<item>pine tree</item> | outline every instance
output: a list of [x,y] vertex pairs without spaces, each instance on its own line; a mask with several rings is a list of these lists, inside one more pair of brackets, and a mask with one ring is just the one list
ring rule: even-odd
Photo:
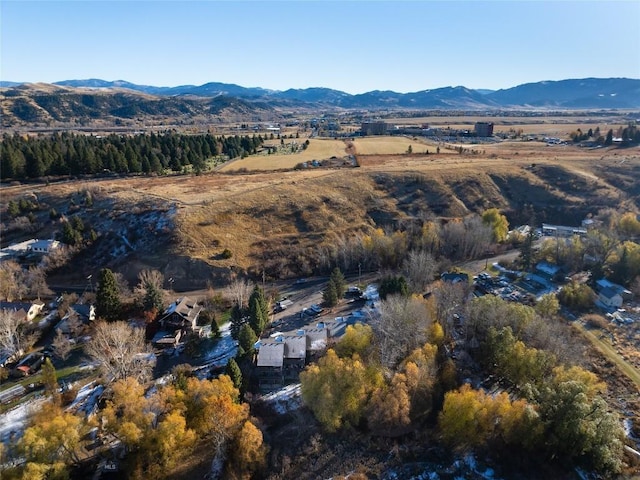
[[146,290],[145,294],[143,298],[143,307],[145,311],[151,311],[155,309],[155,311],[159,312],[163,311],[163,295],[159,288],[155,284],[148,282],[145,286]]
[[613,131],[614,130],[610,129],[607,134],[606,137],[604,144],[605,146],[609,146],[612,145],[613,139]]
[[334,282],[330,280],[329,282],[323,291],[323,300],[325,305],[330,308],[336,306],[338,303],[338,297],[335,286]]
[[249,323],[258,337],[267,326],[269,319],[269,314],[268,305],[262,289],[257,285],[256,285],[249,299]]
[[238,340],[240,331],[242,326],[245,322],[243,309],[239,305],[238,303],[235,303],[232,308],[231,313],[231,325],[230,329],[232,338]]
[[236,388],[240,389],[242,384],[242,373],[237,363],[234,358],[231,358],[227,364],[225,373],[230,377],[233,383]]
[[116,320],[120,313],[120,309],[119,288],[115,277],[112,271],[107,268],[105,268],[100,271],[98,288],[96,294],[96,312],[97,316],[110,320]]
[[342,298],[346,291],[346,282],[343,274],[337,266],[332,272],[330,276],[330,282],[333,283],[338,300]]
[[245,323],[240,329],[238,336],[239,347],[244,354],[245,355],[251,355],[254,351],[254,345],[258,338],[253,330],[250,325]]
[[211,317],[211,324],[210,322],[211,327],[211,331],[210,336],[215,339],[220,338],[221,334],[220,333],[218,324],[215,316],[212,312]]

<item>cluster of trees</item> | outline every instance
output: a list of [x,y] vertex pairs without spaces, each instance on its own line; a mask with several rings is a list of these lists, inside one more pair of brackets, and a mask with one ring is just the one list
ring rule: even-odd
[[90,174],[101,173],[105,171],[123,174],[132,173],[162,173],[167,170],[179,172],[189,165],[196,173],[205,170],[207,158],[222,156],[234,158],[255,153],[264,140],[261,136],[241,136],[185,135],[170,131],[160,134],[119,135],[113,134],[104,137],[81,135],[65,132],[47,136],[27,137],[5,134],[2,138],[0,158],[2,165],[0,180],[13,179],[36,178],[44,176]]
[[[570,134],[571,140],[575,143],[588,140],[594,141],[600,145],[610,146],[613,142],[614,133],[613,129],[609,129],[605,137],[602,135],[598,126],[595,130],[589,128],[588,132],[584,132],[579,128]],[[617,130],[616,135],[617,137],[622,139],[623,145],[635,144],[640,143],[640,132],[634,123],[630,123],[627,127],[621,127]]]
[[[419,297],[391,295],[381,303],[380,314],[367,325],[348,327],[345,336],[324,357],[301,374],[303,399],[328,431],[356,429],[373,435],[393,436],[415,431],[432,432],[456,450],[495,454],[512,463],[538,458],[584,465],[605,472],[618,472],[621,467],[624,434],[619,419],[607,409],[602,396],[604,388],[595,375],[571,363],[581,355],[573,350],[563,325],[544,317],[556,315],[558,302],[547,299],[540,311],[492,296],[469,300],[468,286],[442,284],[427,301]],[[459,383],[458,374],[462,370],[465,377],[481,375],[494,377],[493,393]],[[457,327],[454,318],[465,318]]]
[[592,273],[591,278],[594,281],[606,277],[619,284],[629,286],[640,276],[640,245],[636,241],[640,234],[640,221],[635,213],[628,212],[621,214],[612,210],[606,210],[599,213],[594,219],[601,224],[598,228],[589,230],[588,234],[584,237],[574,236],[568,241],[564,239],[549,238],[544,241],[536,257],[541,260],[545,260],[564,266],[570,271],[580,271],[588,268]]
[[491,209],[480,215],[473,215],[463,218],[451,220],[445,223],[435,220],[426,220],[420,224],[410,223],[400,230],[388,231],[379,228],[368,234],[358,234],[350,236],[339,236],[319,247],[316,252],[317,269],[327,271],[337,265],[344,272],[352,271],[360,267],[367,270],[389,269],[403,272],[409,284],[413,287],[423,286],[431,282],[440,262],[462,261],[477,258],[486,252],[494,242],[504,242],[508,228],[508,222],[505,216],[495,209]]
[[264,291],[259,285],[255,285],[248,296],[249,284],[245,281],[237,281],[233,287],[235,298],[231,314],[231,336],[238,341],[239,348],[238,357],[243,358],[249,357],[254,351],[254,345],[265,329],[269,321],[269,302],[266,297]]
[[59,398],[55,395],[34,413],[21,439],[10,454],[22,455],[26,462],[22,467],[4,470],[2,478],[27,478],[31,479],[68,478],[72,468],[80,464],[85,435],[93,428],[98,427],[98,435],[107,441],[115,439],[120,441],[127,453],[123,467],[129,478],[167,478],[173,468],[197,446],[205,447],[214,453],[214,462],[218,475],[224,472],[235,478],[245,478],[264,465],[266,449],[261,432],[250,419],[248,405],[239,402],[239,393],[228,376],[223,375],[213,380],[200,380],[190,375],[189,369],[176,367],[171,383],[148,391],[134,377],[120,380],[113,384],[106,406],[91,420],[63,408]]
[[48,295],[53,294],[46,283],[46,269],[42,266],[31,266],[27,269],[22,268],[22,266],[13,260],[0,261],[0,300],[13,301],[19,301],[25,298],[39,298],[44,295]]

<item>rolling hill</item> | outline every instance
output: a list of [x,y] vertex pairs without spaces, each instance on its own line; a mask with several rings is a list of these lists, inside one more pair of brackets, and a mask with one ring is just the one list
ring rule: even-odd
[[441,88],[408,93],[378,90],[355,95],[327,88],[290,89],[278,91],[212,82],[200,86],[188,85],[173,87],[138,85],[123,80],[107,81],[97,79],[60,81],[53,84],[3,82],[0,88],[0,109],[5,127],[33,123],[62,122],[82,123],[89,120],[115,121],[144,116],[150,120],[171,117],[177,118],[202,116],[206,118],[224,113],[241,117],[248,115],[259,121],[280,119],[274,110],[279,107],[310,110],[331,108],[380,110],[425,109],[491,110],[508,108],[599,109],[627,109],[640,108],[640,80],[623,78],[587,79],[536,82],[496,91],[472,90],[462,86]]

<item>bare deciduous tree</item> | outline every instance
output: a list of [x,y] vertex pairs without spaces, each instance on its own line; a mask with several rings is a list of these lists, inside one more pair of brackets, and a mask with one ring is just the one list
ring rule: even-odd
[[248,300],[251,293],[253,289],[253,285],[244,279],[236,279],[230,283],[226,289],[225,294],[229,297],[231,301],[237,304],[242,308],[248,308]]
[[28,294],[39,299],[41,295],[51,295],[53,292],[49,288],[46,281],[46,274],[43,268],[39,267],[31,266],[24,277],[25,284],[28,290]]
[[431,254],[423,250],[411,250],[404,262],[403,269],[411,290],[414,292],[424,292],[427,286],[432,282],[438,267],[438,263]]
[[470,283],[460,282],[454,284],[447,282],[442,282],[439,288],[435,289],[434,293],[434,297],[436,309],[436,315],[439,322],[443,327],[446,336],[450,338],[453,336],[456,317],[465,316],[468,300],[471,293],[471,287]]
[[115,381],[121,379],[134,378],[141,382],[149,378],[153,367],[149,360],[150,349],[145,342],[145,334],[143,329],[133,327],[125,322],[97,322],[91,339],[85,346],[85,353],[98,364],[100,369],[108,381]]
[[477,216],[470,216],[461,221],[453,221],[446,224],[441,230],[441,242],[443,254],[449,258],[458,260],[476,258],[486,251],[491,242],[493,235],[491,228],[483,223],[481,218]]
[[0,312],[0,353],[8,355],[13,355],[18,353],[27,351],[37,340],[38,336],[34,329],[30,328],[30,324],[20,317],[16,312],[2,309]]
[[392,369],[413,350],[424,345],[428,339],[428,332],[432,322],[424,300],[395,295],[391,295],[381,303],[379,316],[372,318],[371,323],[375,337],[375,344],[379,352],[381,365]]
[[73,346],[68,337],[58,330],[52,342],[53,351],[55,355],[64,361],[68,358]]
[[12,260],[0,262],[0,298],[4,299],[10,302],[22,298],[26,293],[26,288],[24,284],[24,275],[22,269],[18,263]]

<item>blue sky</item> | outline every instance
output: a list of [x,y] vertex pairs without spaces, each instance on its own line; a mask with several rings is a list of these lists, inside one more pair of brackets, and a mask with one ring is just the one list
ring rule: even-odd
[[590,77],[621,77],[640,78],[640,1],[443,1],[216,1],[0,1],[0,80],[50,82],[71,79],[98,78],[161,86],[198,85],[211,81],[282,90],[289,88],[325,87],[356,93],[377,90],[392,90],[403,93],[447,86],[499,89],[530,82]]

